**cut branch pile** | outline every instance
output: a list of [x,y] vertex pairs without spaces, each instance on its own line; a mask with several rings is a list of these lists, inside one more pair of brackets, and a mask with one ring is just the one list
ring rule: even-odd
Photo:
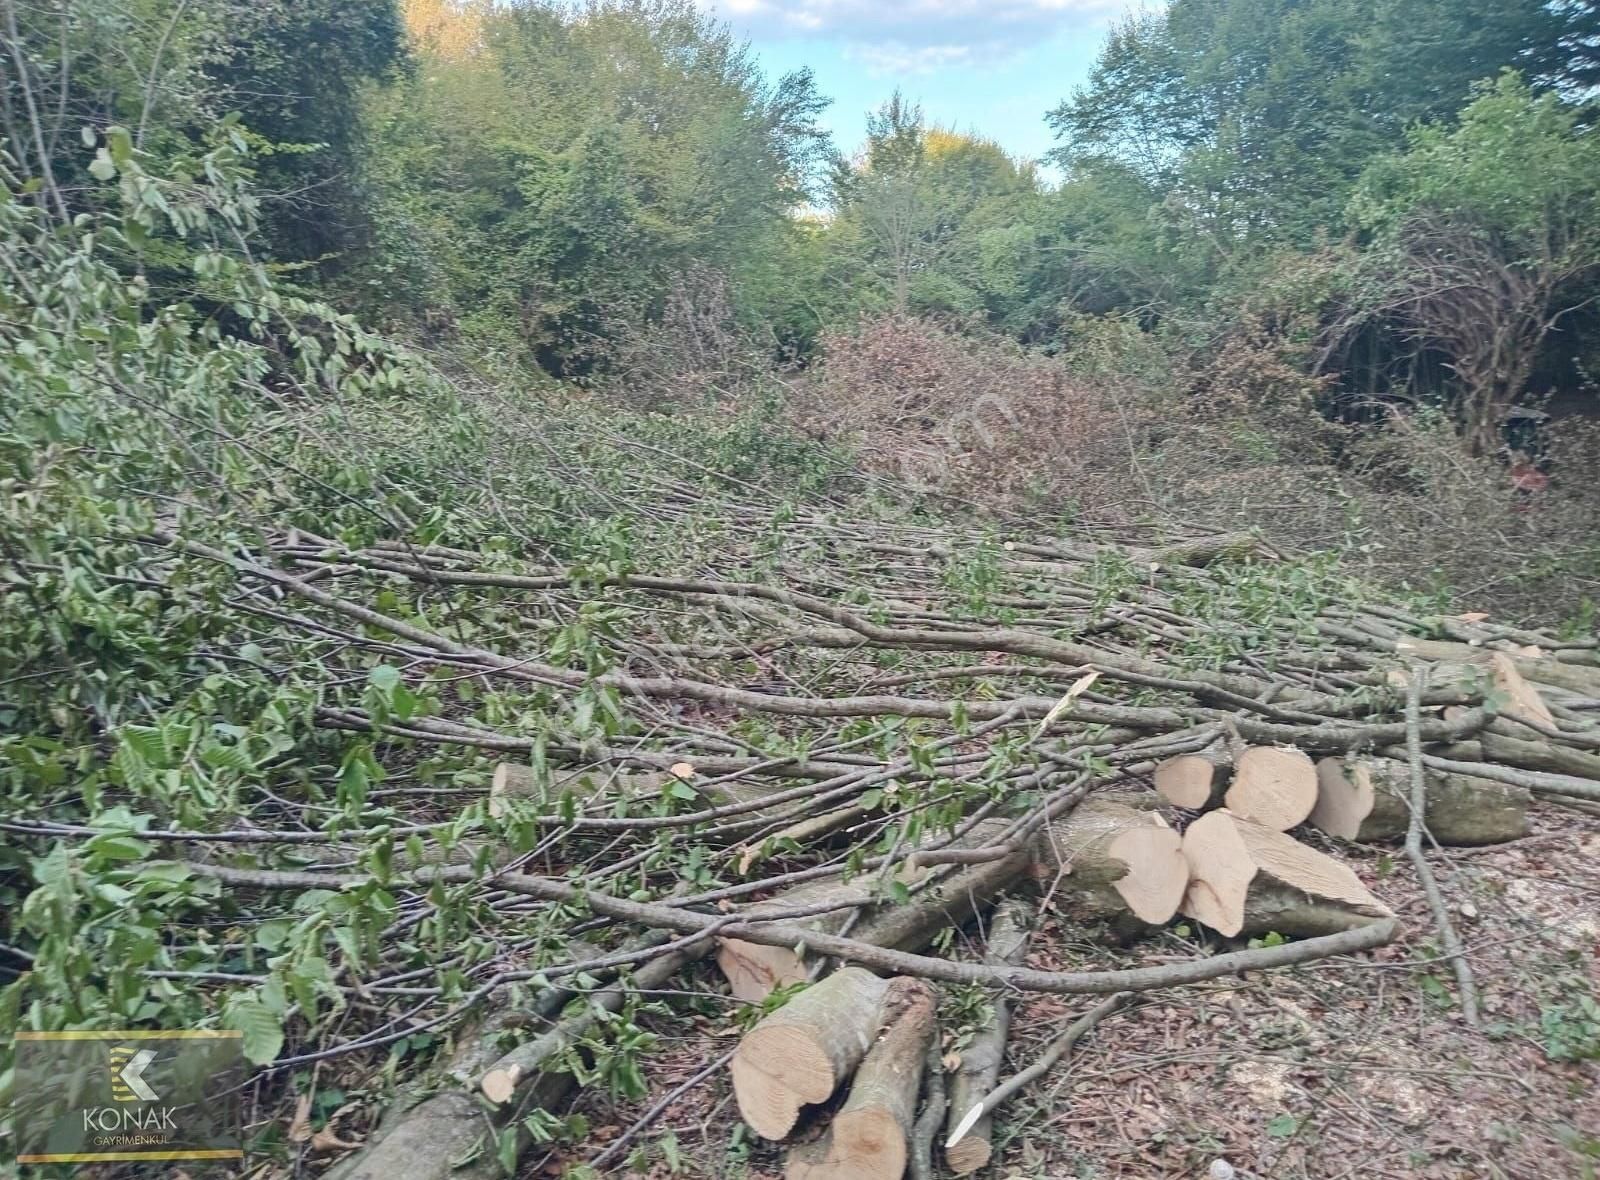
[[[1362,951],[1394,939],[1399,926],[1340,851],[1339,842],[1490,843],[1524,835],[1533,802],[1600,803],[1600,654],[1596,644],[1348,599],[1341,582],[1278,577],[1279,559],[1234,536],[1170,545],[1001,538],[776,505],[721,504],[709,552],[648,573],[633,559],[560,564],[389,538],[355,545],[297,530],[231,549],[164,532],[148,536],[149,581],[178,583],[186,567],[227,570],[239,608],[263,622],[261,660],[324,662],[326,686],[310,712],[317,727],[366,740],[398,786],[361,804],[359,823],[322,821],[318,793],[201,831],[156,831],[188,870],[234,892],[386,889],[397,897],[396,931],[451,891],[470,891],[505,940],[503,954],[471,961],[437,950],[456,982],[346,1041],[290,1060],[377,1048],[428,1027],[457,1032],[457,1064],[420,1104],[399,1105],[339,1177],[491,1175],[529,1145],[529,1115],[561,1108],[609,1018],[713,954],[739,1001],[776,1004],[775,989],[798,990],[743,1037],[728,1066],[741,1117],[763,1138],[790,1139],[789,1177],[899,1177],[916,1150],[918,1105],[938,1031],[938,982],[990,987],[997,1017],[948,1078],[951,1171],[982,1167],[1005,1055],[1006,1005],[1016,989],[1104,996],[1103,1016],[1131,993]],[[1273,932],[1295,941],[1098,974],[1043,971],[1022,962],[1035,901],[1071,921],[1106,924],[1126,939],[1185,915],[1223,939]],[[698,490],[662,478],[651,492],[665,522],[694,533]],[[373,997],[417,975],[417,952],[394,951],[389,974],[347,983]],[[445,791],[425,789],[428,760],[448,750],[475,767]],[[528,1002],[511,983],[532,985],[540,1006],[517,1045],[500,1018]],[[973,929],[990,929],[987,956],[928,952]],[[68,840],[93,832],[22,816],[7,830]],[[536,919],[563,933],[561,945],[515,933]],[[1406,691],[1422,667],[1431,673],[1408,712]]]

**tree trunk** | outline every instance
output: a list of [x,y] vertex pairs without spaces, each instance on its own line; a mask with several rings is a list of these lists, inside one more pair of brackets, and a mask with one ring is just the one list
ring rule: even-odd
[[1225,809],[1209,813],[1194,822],[1183,836],[1183,851],[1192,873],[1182,912],[1226,936],[1276,933],[1293,936],[1317,936],[1342,932],[1392,916],[1391,912],[1366,889],[1348,866],[1302,844],[1287,835],[1240,818]]
[[785,1169],[786,1180],[899,1180],[906,1170],[916,1105],[928,1044],[934,1034],[937,999],[934,990],[921,980],[901,976],[889,982],[884,999],[884,1032],[859,1066],[847,1099],[816,1149],[792,1153]]
[[[1365,757],[1346,759],[1328,757],[1317,763],[1320,796],[1310,824],[1337,838],[1365,843],[1405,838],[1410,820],[1410,771],[1396,760]],[[1505,842],[1527,835],[1527,809],[1532,797],[1526,790],[1470,776],[1429,770],[1426,774],[1425,827],[1441,845],[1473,846]]]
[[866,1054],[877,1032],[887,984],[864,968],[844,967],[803,992],[760,1022],[741,1040],[730,1065],[734,1094],[743,1120],[761,1137],[778,1141],[790,1133],[805,1106],[826,1101]]
[[[949,1087],[949,1128],[953,1132],[968,1111],[993,1089],[1002,1066],[1010,1025],[1010,998],[1005,992],[994,992],[992,1023],[976,1033],[964,1052]],[[985,961],[998,965],[1019,965],[1025,956],[1028,938],[1026,912],[1021,905],[1012,903],[998,908],[991,930]],[[962,1176],[988,1164],[992,1151],[992,1118],[985,1114],[960,1140],[946,1149],[945,1158],[950,1170]]]
[[1141,811],[1094,797],[1077,807],[1067,818],[1052,825],[1041,837],[1039,854],[1048,887],[1053,870],[1062,869],[1061,880],[1053,883],[1057,902],[1079,917],[1102,919],[1124,917],[1131,912],[1142,924],[1159,925],[1171,919],[1182,902],[1190,873],[1182,852],[1182,838],[1155,813]]

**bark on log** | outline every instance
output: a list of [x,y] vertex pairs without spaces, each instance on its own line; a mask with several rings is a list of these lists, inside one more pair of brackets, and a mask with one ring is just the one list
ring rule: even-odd
[[[1376,842],[1405,839],[1410,819],[1410,769],[1396,760],[1367,757],[1343,759],[1329,757],[1318,761],[1319,799],[1309,823],[1336,838],[1361,842]],[[1423,820],[1428,832],[1441,845],[1472,846],[1506,842],[1527,835],[1530,793],[1523,789],[1475,777],[1436,771],[1426,773],[1426,803]]]
[[730,1065],[734,1093],[742,1118],[760,1137],[776,1140],[784,1138],[793,1128],[804,1106],[826,1101],[868,1052],[878,1029],[886,982],[863,968],[845,967],[820,981],[762,1020],[742,1039]]
[[1568,775],[1600,781],[1600,755],[1570,748],[1548,741],[1534,741],[1504,736],[1485,729],[1475,741],[1454,743],[1429,749],[1431,754],[1463,761],[1485,761],[1530,770]]
[[1488,667],[1493,671],[1497,655],[1523,680],[1558,687],[1584,695],[1600,692],[1600,670],[1544,658],[1532,658],[1461,643],[1406,637],[1395,642],[1394,649],[1400,655],[1437,663],[1478,665]]
[[1041,837],[1039,855],[1048,876],[1058,868],[1065,871],[1055,894],[1067,910],[1086,918],[1118,918],[1130,912],[1142,922],[1159,926],[1172,918],[1182,902],[1190,873],[1182,852],[1182,838],[1155,813],[1138,811],[1097,797],[1080,805],[1065,819],[1050,826]]
[[1235,756],[1232,780],[1224,796],[1225,806],[1237,816],[1281,832],[1303,823],[1316,804],[1318,787],[1315,766],[1307,755],[1296,749],[1274,746],[1253,746]]
[[1282,833],[1241,818],[1225,809],[1206,814],[1189,827],[1183,838],[1183,850],[1192,874],[1183,909],[1184,914],[1227,936],[1263,934],[1274,931],[1285,935],[1310,936],[1333,934],[1367,925],[1393,915],[1365,888],[1348,866],[1308,847]]
[[[993,1018],[989,1026],[979,1031],[962,1054],[960,1064],[949,1082],[950,1131],[954,1130],[965,1114],[994,1087],[1002,1067],[1010,1023],[1011,1008],[1007,994],[997,992],[993,1001]],[[1026,953],[1028,934],[1025,909],[1018,903],[1002,904],[992,924],[986,961],[998,965],[1019,965]],[[986,1115],[944,1153],[948,1167],[958,1175],[969,1174],[988,1163],[992,1152],[992,1119]]]
[[935,1032],[936,996],[932,988],[917,978],[898,977],[888,983],[883,1002],[884,1031],[858,1068],[848,1097],[821,1141],[821,1148],[791,1154],[785,1170],[786,1180],[899,1180],[906,1170],[917,1099],[928,1045]]

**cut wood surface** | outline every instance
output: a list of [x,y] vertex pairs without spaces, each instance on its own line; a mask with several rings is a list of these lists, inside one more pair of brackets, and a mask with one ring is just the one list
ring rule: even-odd
[[1305,821],[1316,804],[1318,787],[1315,766],[1307,755],[1296,749],[1273,746],[1252,746],[1235,757],[1232,779],[1224,797],[1225,806],[1237,816],[1278,831],[1285,831]]
[[1157,765],[1151,778],[1159,795],[1174,806],[1194,810],[1203,810],[1220,803],[1223,791],[1232,772],[1232,757],[1226,744],[1220,742],[1202,751],[1178,755],[1164,760]]
[[1369,892],[1348,866],[1283,834],[1222,809],[1200,817],[1184,833],[1183,849],[1191,875],[1182,913],[1227,936],[1264,934],[1270,932],[1296,936],[1326,935],[1363,926],[1393,915]]
[[[1329,757],[1318,762],[1319,800],[1308,822],[1330,835],[1350,841],[1375,842],[1405,839],[1410,818],[1410,771],[1405,765],[1393,759],[1364,757],[1344,759]],[[1466,846],[1493,844],[1517,839],[1527,834],[1530,793],[1524,789],[1467,775],[1430,770],[1425,773],[1426,802],[1423,825],[1439,844]]]
[[791,1154],[785,1170],[786,1180],[899,1180],[906,1170],[913,1124],[928,1043],[934,1035],[937,998],[932,988],[919,979],[900,977],[888,982],[883,1001],[883,1032],[861,1063],[851,1084],[848,1098],[835,1116],[818,1149]]
[[762,1020],[741,1040],[730,1065],[734,1095],[742,1118],[760,1137],[777,1140],[788,1136],[805,1106],[826,1101],[866,1054],[877,1032],[886,982],[863,968],[844,967],[823,979]]
[[1182,902],[1190,871],[1182,853],[1182,838],[1155,813],[1139,811],[1108,800],[1093,798],[1080,805],[1065,819],[1050,826],[1040,840],[1040,856],[1047,881],[1059,871],[1060,880],[1051,883],[1060,904],[1083,917],[1108,918],[1130,913],[1146,924],[1160,924],[1170,920]]

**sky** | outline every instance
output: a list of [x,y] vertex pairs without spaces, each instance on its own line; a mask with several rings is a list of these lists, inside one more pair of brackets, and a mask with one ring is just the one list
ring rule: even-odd
[[929,122],[992,138],[1011,154],[1039,160],[1054,142],[1043,117],[1086,78],[1110,22],[1129,7],[1125,0],[702,0],[701,4],[749,39],[771,77],[808,65],[814,72],[821,92],[835,100],[823,118],[841,148],[850,152],[864,139],[866,114],[899,87],[908,98],[920,103]]

